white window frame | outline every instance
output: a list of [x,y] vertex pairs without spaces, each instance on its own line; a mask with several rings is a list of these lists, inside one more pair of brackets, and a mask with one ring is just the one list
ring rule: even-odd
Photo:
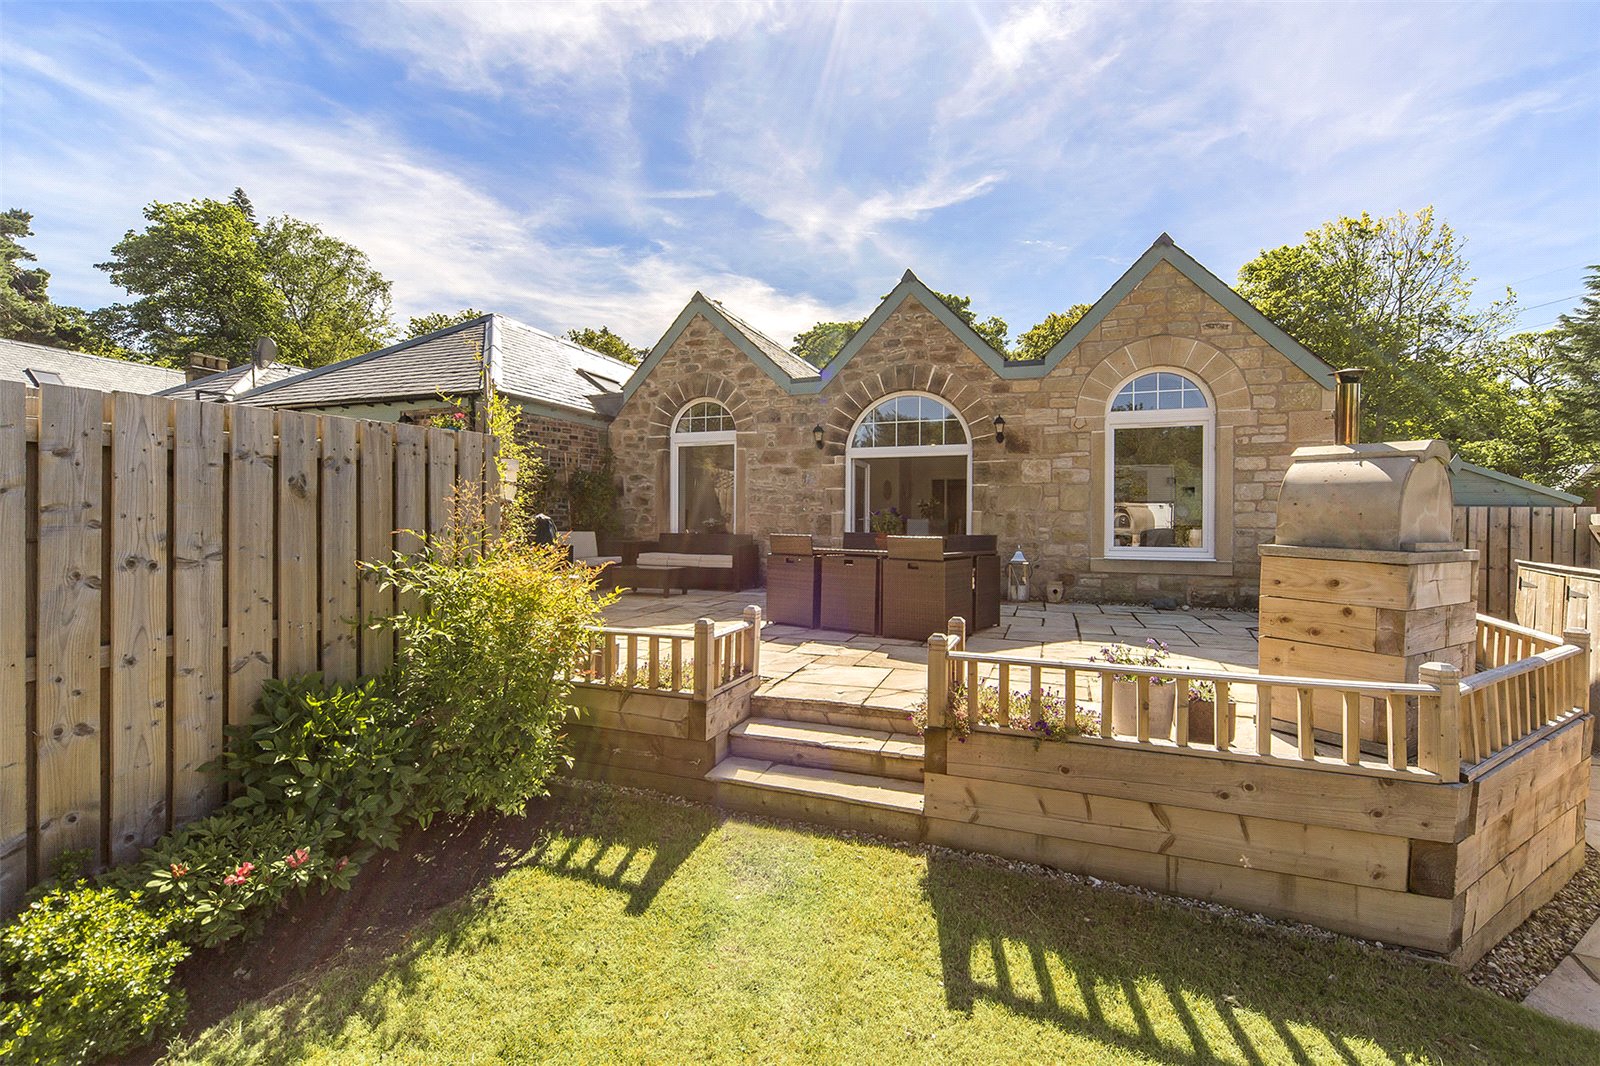
[[[965,457],[966,508],[964,526],[969,534],[977,532],[972,528],[973,502],[973,438],[972,429],[956,408],[945,398],[925,391],[908,390],[883,395],[867,406],[852,424],[846,439],[845,469],[846,473],[844,527],[846,531],[856,531],[855,497],[856,481],[855,469],[856,461],[866,461],[875,458],[961,456]],[[904,396],[915,396],[934,400],[951,412],[966,436],[966,443],[958,445],[927,445],[882,447],[858,446],[854,443],[858,429],[869,416],[887,401]]]
[[733,492],[728,526],[730,533],[736,532],[740,489],[737,462],[737,430],[702,432],[680,432],[677,427],[687,412],[697,404],[709,402],[717,405],[727,412],[727,406],[717,398],[707,396],[696,398],[682,405],[673,418],[670,440],[669,501],[669,521],[670,533],[685,532],[681,529],[680,500],[681,451],[686,448],[733,445]]
[[[1107,402],[1103,478],[1103,557],[1110,559],[1132,559],[1177,561],[1216,561],[1216,407],[1214,397],[1206,384],[1185,371],[1171,367],[1150,367],[1128,376],[1113,389]],[[1203,429],[1202,450],[1203,499],[1202,503],[1203,545],[1199,548],[1118,546],[1115,542],[1115,517],[1116,509],[1115,464],[1116,430],[1158,427],[1198,426]],[[1191,408],[1161,411],[1111,411],[1122,390],[1135,380],[1154,373],[1169,373],[1182,377],[1199,389],[1208,404],[1204,410]]]

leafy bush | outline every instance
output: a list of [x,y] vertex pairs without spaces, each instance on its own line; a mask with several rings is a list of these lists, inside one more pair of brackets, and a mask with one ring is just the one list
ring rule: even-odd
[[82,880],[48,889],[0,934],[0,1061],[26,1063],[88,1063],[146,1044],[176,1025],[186,1008],[185,996],[172,982],[173,971],[189,950],[171,935],[171,918],[163,911],[149,908],[139,894],[113,886],[94,887]]
[[598,468],[591,470],[576,468],[569,473],[566,485],[571,529],[595,531],[600,536],[615,534],[622,528],[617,478],[613,453],[608,449],[603,453]]
[[423,764],[433,769],[421,786],[417,813],[424,822],[435,813],[455,814],[489,808],[512,814],[545,790],[545,782],[558,768],[570,764],[559,728],[570,712],[570,671],[588,645],[588,632],[608,598],[595,594],[596,571],[568,566],[558,550],[504,542],[480,556],[467,546],[477,542],[469,535],[441,538],[413,558],[397,554],[391,562],[371,565],[382,583],[418,605],[412,612],[387,620],[399,637],[395,675],[395,699],[414,717],[421,739]]

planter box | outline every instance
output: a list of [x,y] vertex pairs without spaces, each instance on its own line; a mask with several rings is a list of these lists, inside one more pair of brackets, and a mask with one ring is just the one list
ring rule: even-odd
[[[1171,739],[1173,732],[1177,684],[1157,685],[1153,684],[1149,686],[1150,710],[1150,737]],[[1120,736],[1133,737],[1137,732],[1138,685],[1131,681],[1116,681],[1113,686],[1113,726]]]
[[[1215,725],[1215,701],[1191,697],[1189,701],[1189,729],[1188,738],[1191,743],[1217,744]],[[1237,703],[1229,699],[1229,712],[1227,716],[1227,743],[1231,746],[1236,739],[1237,725]]]

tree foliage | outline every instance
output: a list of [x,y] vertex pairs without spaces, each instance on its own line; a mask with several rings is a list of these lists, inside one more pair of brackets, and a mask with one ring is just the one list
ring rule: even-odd
[[1559,316],[1555,339],[1554,358],[1565,380],[1561,401],[1561,414],[1572,427],[1576,438],[1586,445],[1600,445],[1600,264],[1588,268],[1585,295],[1573,313]]
[[1017,347],[1009,356],[1016,360],[1041,360],[1074,327],[1091,308],[1090,304],[1080,303],[1071,306],[1064,312],[1047,314],[1046,318],[1023,333],[1018,339]]
[[436,312],[421,316],[411,316],[407,329],[407,338],[414,338],[445,329],[482,316],[483,312],[470,308],[465,308],[453,313]]
[[112,249],[112,258],[98,266],[135,299],[106,309],[103,315],[114,338],[162,362],[180,364],[196,353],[224,356],[234,363],[247,359],[257,336],[274,337],[285,362],[316,367],[381,346],[391,335],[389,284],[361,251],[307,222],[282,215],[257,225],[252,204],[240,189],[227,202],[205,199],[179,203],[152,203],[144,210],[145,230],[129,230]]
[[1003,356],[1008,356],[1009,328],[1005,320],[996,316],[992,316],[980,322],[970,307],[971,297],[935,292],[941,301],[977,333],[990,347]]
[[839,322],[819,322],[803,332],[795,336],[792,348],[795,354],[821,369],[827,366],[854,334],[864,323],[865,319]]
[[43,268],[24,266],[37,258],[21,242],[33,235],[31,212],[13,208],[0,213],[0,337],[108,355],[123,355],[89,316],[80,308],[53,303],[48,293],[49,272]]
[[576,328],[568,330],[566,335],[567,339],[592,350],[629,364],[638,364],[649,349],[633,347],[603,324],[600,328]]
[[373,267],[365,253],[308,222],[285,216],[273,218],[259,228],[257,239],[266,280],[275,293],[280,322],[273,334],[285,361],[307,366],[321,366],[385,346],[394,333],[390,315],[390,283]]
[[1574,485],[1600,455],[1587,424],[1569,418],[1565,408],[1576,391],[1561,352],[1562,337],[1559,331],[1517,333],[1495,344],[1491,361],[1497,376],[1476,383],[1476,419],[1489,430],[1473,439],[1459,441],[1459,451],[1466,460],[1546,485],[1565,487]]
[[1458,441],[1482,436],[1473,390],[1496,377],[1492,362],[1495,341],[1509,322],[1511,295],[1482,307],[1473,305],[1473,283],[1463,245],[1451,228],[1427,207],[1411,215],[1402,211],[1388,218],[1342,217],[1307,233],[1304,242],[1263,252],[1239,269],[1239,292],[1303,344],[1336,367],[1366,366],[1364,413],[1368,439],[1443,438]]

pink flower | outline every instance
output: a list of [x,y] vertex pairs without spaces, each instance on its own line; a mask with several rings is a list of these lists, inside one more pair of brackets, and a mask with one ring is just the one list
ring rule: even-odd
[[464,421],[466,418],[466,413],[458,411],[453,415],[454,419],[460,421]]
[[227,875],[223,880],[224,885],[231,887],[242,885],[246,882],[255,868],[252,862],[244,862],[231,874]]
[[187,875],[189,871],[188,867],[181,863],[174,862],[169,864],[169,868],[174,878],[181,878]]
[[296,850],[290,855],[285,857],[285,862],[291,870],[300,868],[309,861],[310,855],[308,848],[303,847]]

